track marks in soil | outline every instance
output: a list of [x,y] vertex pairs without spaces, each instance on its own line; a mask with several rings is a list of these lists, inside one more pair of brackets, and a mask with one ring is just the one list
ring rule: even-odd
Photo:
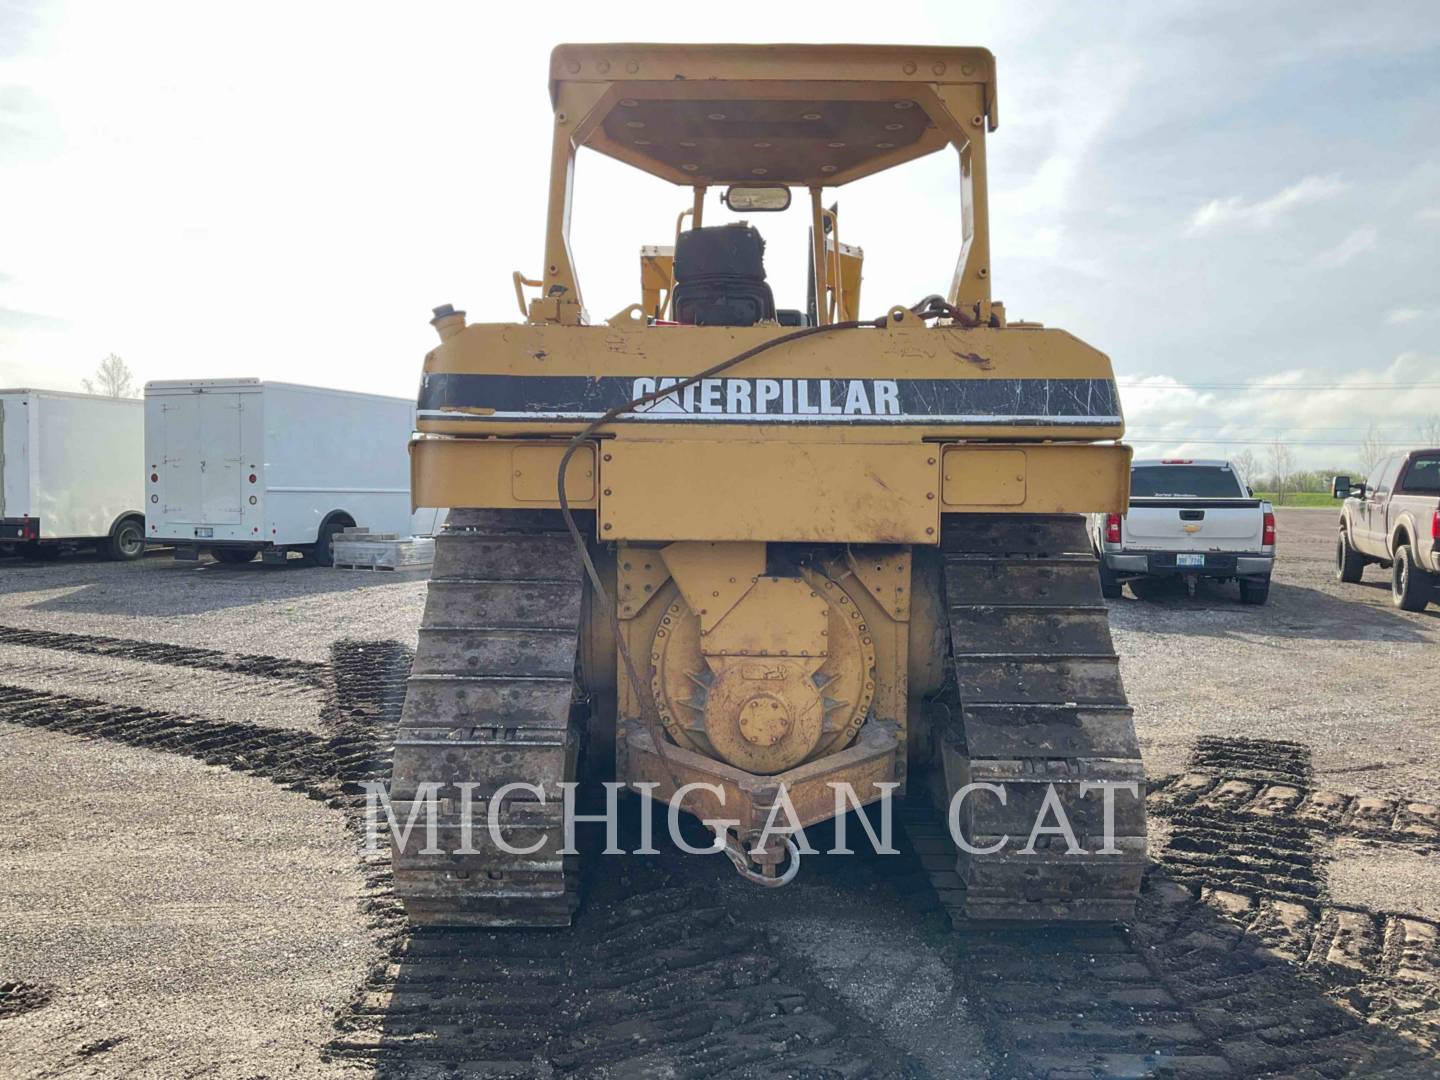
[[35,983],[20,981],[0,981],[0,1020],[7,1019],[45,1006],[51,1000],[52,992],[50,988]]
[[328,664],[262,655],[228,653],[210,649],[110,637],[59,632],[0,625],[0,643],[26,646],[99,656],[105,656],[171,666],[196,668],[286,680],[312,686],[322,686],[326,682]]
[[[1188,1076],[1435,1076],[1437,1063],[1423,1026],[1432,942],[1422,927],[1372,928],[1394,959],[1388,967],[1371,964],[1363,980],[1338,981],[1329,958],[1371,940],[1364,925],[1315,903],[1290,899],[1309,887],[1323,894],[1323,879],[1309,846],[1289,837],[1292,861],[1277,860],[1277,888],[1264,898],[1214,883],[1223,872],[1232,883],[1272,837],[1258,837],[1239,859],[1243,870],[1235,870],[1221,857],[1193,866],[1186,880],[1165,880],[1170,862],[1148,880],[1133,924],[1125,928],[1042,928],[1017,924],[995,930],[966,923],[957,898],[953,848],[930,807],[909,801],[900,810],[906,838],[927,878],[933,896],[956,929],[956,974],[980,1017],[988,1046],[1008,1077]],[[1308,773],[1308,759],[1294,747],[1270,760],[1250,762],[1249,771],[1296,781]],[[1410,1001],[1412,1020],[1391,1023],[1386,1007],[1360,1009],[1348,997],[1359,981],[1371,1003]],[[1301,914],[1314,925],[1298,960],[1275,945]],[[1181,847],[1182,858],[1203,846],[1191,842]],[[1215,813],[1208,809],[1197,816],[1208,823]]]
[[623,897],[600,881],[592,881],[604,895],[590,897],[570,931],[486,931],[405,930],[338,1020],[331,1056],[370,1063],[380,1076],[663,1076],[669,1078],[895,1076],[894,1054],[771,948],[763,928],[743,923],[716,903],[716,890],[694,880],[717,868],[673,854],[627,862]]
[[1252,776],[1196,771],[1192,770],[1151,783],[1150,810],[1167,818],[1222,805],[1226,812],[1257,822],[1269,820],[1290,822],[1311,836],[1322,835],[1440,850],[1440,805],[1379,797],[1352,795],[1290,782],[1271,782]]
[[212,764],[259,776],[313,798],[332,801],[349,792],[360,790],[350,777],[374,778],[379,772],[374,746],[366,736],[342,735],[327,738],[295,730],[193,718],[171,713],[118,705],[93,699],[0,684],[0,721],[85,737],[106,739],[146,749],[185,755]]
[[1010,923],[993,926],[967,921],[955,863],[955,849],[944,824],[927,803],[909,799],[898,807],[905,845],[921,872],[920,880],[893,878],[896,889],[922,910],[931,904],[942,912],[954,932],[956,977],[971,1005],[982,1018],[985,1040],[1007,1077],[1153,1076],[1162,1063],[1173,1075],[1234,1075],[1215,1048],[1214,1033],[1199,1027],[1190,1007],[1174,996],[1122,929],[1101,925],[1050,927]]
[[91,656],[70,653],[50,654],[42,659],[23,647],[0,646],[0,662],[15,672],[14,680],[35,688],[96,686],[96,692],[113,699],[142,699],[153,705],[159,697],[169,696],[182,706],[194,696],[196,679],[204,679],[204,690],[220,700],[265,701],[294,713],[310,715],[329,698],[323,689],[286,681],[240,675],[230,672],[205,672],[202,676],[193,669],[163,667],[141,662],[115,665]]
[[1296,966],[1272,950],[1262,937],[1237,924],[1229,907],[1199,901],[1202,891],[1186,884],[1156,879],[1142,893],[1137,921],[1129,933],[1136,951],[1168,993],[1188,1011],[1234,1076],[1304,1078],[1353,1076],[1422,1078],[1436,1075],[1435,1049],[1382,1025],[1369,1022],[1335,998],[1331,985],[1316,971]]
[[1309,751],[1301,745],[1249,739],[1201,741],[1186,774],[1154,787],[1149,802],[1151,812],[1170,819],[1173,829],[1157,873],[1189,889],[1242,935],[1247,945],[1312,973],[1326,989],[1329,998],[1362,1017],[1404,1033],[1432,1048],[1440,1044],[1440,923],[1404,913],[1379,912],[1329,903],[1317,839],[1329,834],[1427,844],[1433,808],[1309,788]]

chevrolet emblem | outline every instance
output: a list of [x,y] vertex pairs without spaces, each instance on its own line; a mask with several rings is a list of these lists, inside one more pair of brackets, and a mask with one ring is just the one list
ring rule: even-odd
[[1190,533],[1198,532],[1203,527],[1199,524],[1187,524],[1183,526],[1185,532]]

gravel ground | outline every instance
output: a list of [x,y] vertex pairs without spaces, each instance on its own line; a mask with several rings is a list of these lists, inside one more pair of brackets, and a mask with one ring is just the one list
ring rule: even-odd
[[333,1016],[377,951],[361,914],[354,844],[324,806],[266,783],[184,758],[0,724],[0,758],[11,809],[0,846],[0,973],[52,989],[49,1006],[4,1020],[0,1069],[6,1077],[309,1076],[335,1070],[320,1067],[314,1050],[330,1036]]
[[1321,851],[1326,867],[1331,895],[1337,902],[1382,911],[1396,910],[1411,912],[1440,922],[1440,862],[1433,851],[1418,852],[1385,850],[1361,841],[1342,839]]
[[370,572],[266,566],[258,562],[231,567],[207,560],[201,563],[177,562],[161,551],[129,565],[111,563],[89,556],[74,556],[51,563],[23,563],[13,559],[0,559],[0,624],[191,645],[307,660],[328,660],[331,642],[344,637],[390,636],[413,648],[424,600],[426,571]]
[[203,672],[135,660],[70,654],[56,650],[0,644],[0,670],[9,684],[43,691],[60,686],[89,688],[89,695],[116,704],[137,706],[195,716],[316,732],[323,730],[319,714],[326,698],[320,687],[297,685],[272,679],[227,672]]
[[981,1037],[981,1025],[958,988],[952,963],[931,935],[907,919],[884,920],[875,918],[876,908],[895,903],[893,897],[870,885],[872,906],[857,902],[855,885],[840,890],[823,883],[799,882],[785,889],[759,893],[739,878],[727,875],[721,890],[737,905],[763,917],[777,940],[804,956],[820,981],[931,1070],[934,1076],[955,1080],[979,1080],[992,1074],[992,1064]]
[[[21,804],[0,847],[0,979],[33,983],[50,997],[45,1006],[0,1020],[0,1076],[315,1076],[348,1073],[361,1063],[323,1060],[336,1009],[354,994],[378,953],[351,836],[334,810],[269,783],[172,755],[0,724],[0,780]],[[1309,747],[1317,784],[1340,792],[1431,800],[1440,749],[1433,716],[1439,677],[1440,608],[1414,615],[1394,611],[1376,569],[1358,586],[1337,585],[1330,574],[1333,511],[1280,511],[1281,556],[1269,606],[1241,607],[1232,586],[1112,603],[1112,623],[1149,770],[1157,778],[1185,769],[1199,734],[1289,739]],[[83,557],[34,566],[0,559],[0,627],[91,635],[325,663],[342,638],[388,639],[413,647],[424,595],[423,575],[176,563],[163,556],[121,566]],[[974,1010],[958,989],[953,955],[942,955],[931,928],[867,892],[822,878],[800,889],[751,899],[745,916],[769,926],[778,949],[802,960],[816,980],[932,1076],[985,1075]],[[326,729],[325,692],[299,673],[276,677],[0,641],[0,683],[150,710],[319,733]],[[1437,917],[1440,873],[1430,852],[1340,837],[1319,851],[1336,902]],[[1150,850],[1158,855],[1171,826],[1157,818]],[[722,890],[738,907],[746,899],[734,882]]]
[[1278,512],[1279,558],[1268,605],[1260,607],[1241,606],[1235,585],[1202,585],[1195,600],[1176,587],[1152,599],[1136,600],[1130,594],[1110,604],[1112,628],[1148,771],[1157,776],[1182,769],[1195,736],[1205,734],[1296,740],[1310,746],[1317,782],[1344,792],[1364,790],[1434,802],[1440,769],[1440,743],[1435,704],[1440,698],[1440,605],[1419,613],[1401,612],[1390,604],[1387,573],[1368,567],[1362,585],[1343,585],[1334,580],[1332,566],[1336,513],[1328,510],[1282,509]]

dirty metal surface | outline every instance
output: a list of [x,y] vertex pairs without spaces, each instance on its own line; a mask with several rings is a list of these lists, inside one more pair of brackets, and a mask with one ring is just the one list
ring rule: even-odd
[[994,853],[942,852],[954,859],[953,901],[973,919],[1103,920],[1130,917],[1145,861],[1144,802],[1123,790],[1114,792],[1113,838],[1118,854],[1067,855],[1062,837],[1046,835],[1029,855],[1019,851],[1053,786],[1083,848],[1092,853],[1104,846],[1102,794],[1086,783],[1145,783],[1132,717],[1126,698],[1082,518],[1073,516],[950,515],[942,535],[956,703],[940,710],[939,750],[943,774],[943,807],[963,783],[988,783],[1004,787],[1006,801],[977,791],[962,803],[961,828],[972,846],[984,848],[1011,839]]
[[498,819],[512,847],[537,849],[524,855],[504,851],[482,839],[471,854],[457,854],[464,846],[456,784],[475,784],[476,815],[489,810],[489,799],[506,783],[529,783],[558,794],[560,782],[575,780],[581,725],[571,714],[582,595],[580,563],[557,515],[549,512],[456,510],[436,541],[436,560],[395,746],[390,793],[397,820],[404,821],[427,783],[441,783],[437,855],[422,853],[428,842],[424,828],[394,839],[395,888],[413,922],[434,925],[503,926],[565,926],[578,902],[574,866],[567,869],[559,807],[513,798],[505,802]]

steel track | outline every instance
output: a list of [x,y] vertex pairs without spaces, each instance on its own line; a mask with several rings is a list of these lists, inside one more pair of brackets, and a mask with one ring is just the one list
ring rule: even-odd
[[[1005,789],[1006,801],[980,790],[962,802],[961,829],[972,847],[987,848],[1009,836],[1004,847],[989,855],[959,852],[950,899],[967,918],[1056,922],[1124,919],[1133,915],[1145,859],[1144,776],[1131,711],[1128,706],[1082,518],[1076,516],[958,515],[946,517],[941,540],[956,698],[947,722],[941,712],[935,756],[942,770],[931,794],[947,812],[950,796],[966,783],[990,783]],[[1068,854],[1064,836],[1038,836],[1032,853],[1022,853],[1037,819],[1057,820],[1041,811],[1052,785],[1085,854]],[[1114,798],[1113,854],[1096,854],[1105,845],[1102,795],[1082,788],[1087,781],[1138,785],[1139,797],[1117,789]]]
[[[578,901],[574,867],[564,857],[559,783],[575,779],[582,732],[573,712],[582,590],[581,572],[570,540],[554,512],[455,510],[436,542],[436,558],[394,750],[391,799],[398,813],[405,813],[427,783],[440,783],[439,854],[421,853],[428,840],[421,828],[393,849],[395,889],[412,921],[422,926],[568,926]],[[503,802],[499,820],[510,847],[541,845],[533,854],[510,854],[490,841],[485,827],[490,799],[503,785],[518,782],[539,785],[546,791],[543,804],[526,792]],[[454,854],[463,847],[458,784],[473,784],[472,854]]]

